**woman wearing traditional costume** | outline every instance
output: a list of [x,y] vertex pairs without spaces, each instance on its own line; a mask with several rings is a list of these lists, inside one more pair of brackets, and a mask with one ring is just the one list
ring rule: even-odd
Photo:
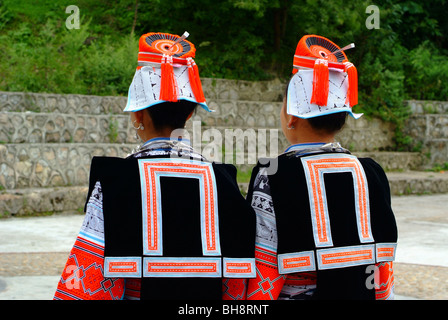
[[357,72],[355,66],[349,62],[344,52],[353,45],[341,49],[328,39],[314,35],[303,36],[298,44],[294,58],[293,74],[289,82],[280,115],[283,133],[291,145],[277,159],[261,159],[253,171],[247,199],[256,211],[257,219],[256,246],[256,258],[257,278],[249,280],[247,299],[393,299],[393,262],[396,249],[397,229],[391,205],[390,189],[386,175],[380,165],[370,158],[357,158],[335,141],[335,135],[343,126],[348,114],[357,120],[362,114],[352,113],[352,107],[358,103]]
[[148,33],[140,37],[137,69],[130,87],[125,112],[130,112],[131,120],[138,135],[144,142],[138,149],[126,158],[94,157],[92,161],[88,196],[85,207],[86,215],[80,232],[71,251],[54,297],[58,299],[231,299],[244,297],[248,278],[255,277],[254,243],[255,239],[255,216],[252,208],[242,196],[236,182],[236,168],[232,165],[212,163],[193,150],[188,141],[172,131],[183,127],[198,105],[209,111],[203,93],[197,67],[193,59],[195,55],[195,46],[185,39],[188,35],[179,36],[162,33]]

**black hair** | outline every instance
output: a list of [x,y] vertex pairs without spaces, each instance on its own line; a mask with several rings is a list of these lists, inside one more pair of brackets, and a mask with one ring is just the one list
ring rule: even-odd
[[[314,130],[323,132],[327,134],[335,134],[342,129],[345,124],[348,113],[346,112],[340,112],[316,117],[306,119]],[[284,99],[288,98],[287,97],[289,84],[292,78],[292,76],[287,82],[284,95]]]
[[153,122],[154,129],[158,131],[165,129],[170,129],[172,130],[184,127],[189,115],[196,110],[198,104],[196,102],[192,102],[184,100],[179,100],[176,102],[165,102],[158,104],[146,109]]
[[317,131],[322,131],[328,134],[334,134],[341,130],[345,124],[348,112],[339,112],[337,113],[329,114],[327,115],[310,118],[307,119],[313,129]]

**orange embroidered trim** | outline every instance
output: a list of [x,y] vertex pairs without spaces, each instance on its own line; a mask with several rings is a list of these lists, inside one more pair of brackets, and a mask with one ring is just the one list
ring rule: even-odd
[[324,173],[351,172],[354,178],[354,184],[357,221],[359,238],[362,243],[373,242],[373,238],[370,225],[370,211],[367,180],[363,169],[357,158],[353,156],[332,154],[330,155],[320,155],[301,158],[307,179],[311,182],[308,185],[308,190],[310,202],[310,209],[314,231],[315,243],[317,247],[333,246],[328,210],[323,177]]
[[397,243],[379,243],[377,244],[376,245],[376,258],[378,262],[391,261],[393,261],[395,257],[396,247]]
[[159,180],[161,176],[170,176],[182,178],[190,178],[199,179],[201,205],[201,222],[203,253],[205,255],[220,255],[219,229],[218,224],[217,198],[216,185],[212,165],[209,163],[200,163],[196,161],[181,159],[159,160],[161,159],[141,159],[139,162],[142,186],[143,212],[143,218],[144,254],[149,255],[163,255],[163,250],[161,241],[162,237],[162,226],[160,199],[160,185]]
[[294,273],[299,272],[312,271],[316,270],[315,263],[314,251],[303,251],[305,252],[282,254],[278,254],[278,261],[279,273],[282,274]]
[[137,266],[135,262],[110,262],[109,265],[109,272],[134,272],[137,270]]
[[336,248],[324,249],[317,250],[317,254],[318,266],[319,270],[338,268],[352,266],[368,264],[375,264],[375,245],[361,245],[359,246],[352,246]]
[[143,261],[144,267],[144,272],[143,270],[144,277],[221,277],[222,272],[221,269],[221,258],[210,258],[212,257],[196,258],[192,257],[186,258],[176,258],[154,257],[145,257]]
[[141,277],[142,273],[141,272],[141,261],[142,261],[141,257],[105,257],[104,262],[104,273],[105,277]]
[[246,259],[242,258],[224,258],[224,277],[231,277],[236,278],[234,277],[254,278],[256,274],[255,273],[255,258],[249,258]]

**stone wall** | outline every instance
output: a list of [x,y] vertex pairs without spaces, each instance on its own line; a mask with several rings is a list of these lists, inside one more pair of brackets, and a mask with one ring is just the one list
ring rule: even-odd
[[409,135],[413,140],[414,144],[424,156],[425,161],[424,168],[429,169],[437,165],[443,165],[448,164],[448,102],[440,101],[408,101],[409,105],[412,111],[412,114],[405,127],[405,133]]
[[75,114],[47,113],[19,112],[0,112],[0,141],[14,144],[27,143],[117,143],[136,143],[132,128],[130,124],[128,116],[111,114],[107,115]]
[[[128,115],[121,112],[126,103],[126,97],[109,97],[36,93],[0,92],[0,184],[3,188],[10,189],[85,185],[88,180],[89,167],[91,158],[96,155],[125,156],[138,144]],[[219,130],[224,137],[226,130],[255,130],[264,129],[267,133],[267,143],[263,146],[266,155],[275,155],[286,149],[287,143],[280,129],[279,113],[282,105],[283,85],[279,82],[253,82],[204,79],[203,86],[210,107],[215,112],[207,113],[200,107],[186,127],[192,135],[194,121],[199,124],[201,135],[193,138],[202,141],[202,134],[207,130],[213,128]],[[359,119],[357,122],[350,117],[345,128],[337,138],[343,145],[354,151],[374,151],[388,148],[392,145],[393,127],[378,120]],[[247,163],[242,168],[250,169],[255,163]],[[245,150],[238,150],[247,153],[248,141],[245,141]],[[279,147],[271,149],[270,143],[276,143]],[[271,131],[273,137],[274,141],[269,140]],[[264,154],[260,151],[254,158]]]
[[65,144],[55,143],[25,143],[21,144],[14,144],[0,145],[0,184],[6,189],[40,188],[45,187],[54,187],[87,185],[91,160],[93,156],[101,156],[105,155],[110,156],[123,157],[132,152],[131,146],[120,144],[92,144],[70,143]]
[[[21,215],[36,212],[80,210],[84,203],[92,156],[99,155],[124,157],[138,145],[128,114],[122,113],[127,97],[108,97],[67,94],[0,92],[0,215]],[[254,131],[258,134],[265,132],[267,136],[263,145],[258,138],[255,159],[264,155],[275,155],[282,152],[288,145],[280,129],[279,115],[282,104],[284,85],[278,81],[260,82],[236,81],[217,79],[203,79],[203,86],[208,105],[214,112],[209,114],[200,108],[186,126],[194,145],[203,148],[207,145],[205,133],[214,128],[224,137],[228,130],[240,130],[244,133]],[[344,129],[336,139],[357,155],[374,157],[387,170],[401,171],[419,169],[421,162],[421,153],[403,153],[381,152],[393,148],[394,127],[377,119],[362,118],[356,121],[349,117]],[[419,102],[411,102],[415,113],[407,125],[407,130],[414,139],[420,141],[422,151],[427,152],[426,163],[447,161],[447,103],[433,103],[431,107]],[[254,163],[236,164],[240,171],[250,171]],[[249,155],[249,148],[253,142],[246,140],[241,152]],[[428,114],[433,109],[444,113]]]
[[[11,143],[135,143],[134,134],[127,115],[122,112],[126,102],[126,97],[90,96],[71,94],[64,95],[40,93],[0,92],[0,143]],[[280,125],[279,113],[282,105],[283,84],[277,81],[261,82],[236,81],[217,79],[203,79],[203,86],[209,107],[216,112],[208,113],[199,108],[193,119],[201,121],[204,130],[213,127],[221,130],[225,128],[255,128],[278,129]],[[357,151],[372,151],[391,148],[393,144],[393,127],[379,120],[362,118],[356,121],[349,117],[346,127],[338,137],[343,144]],[[280,131],[279,138],[283,138]]]

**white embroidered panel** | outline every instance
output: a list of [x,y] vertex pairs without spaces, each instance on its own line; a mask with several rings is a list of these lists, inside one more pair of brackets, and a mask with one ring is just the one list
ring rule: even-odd
[[224,272],[223,276],[231,278],[255,278],[256,276],[255,258],[228,258],[224,257],[223,260],[223,268]]
[[299,272],[312,271],[316,270],[315,261],[315,256],[314,251],[303,251],[303,252],[280,254],[278,256],[278,265],[279,273],[281,274],[294,273]]
[[313,69],[300,69],[292,78],[288,87],[287,113],[302,118],[307,118],[340,112],[347,112],[356,119],[362,116],[362,114],[357,114],[352,112],[352,108],[346,103],[348,86],[348,75],[340,70],[330,69],[329,76],[329,86],[328,101],[326,106],[320,106],[310,103],[313,89]]
[[311,218],[313,227],[313,233],[316,247],[319,248],[333,246],[330,221],[324,179],[324,174],[347,172],[352,174],[355,199],[355,208],[357,225],[359,238],[361,243],[369,243],[374,241],[372,234],[370,223],[370,216],[369,193],[367,180],[362,166],[359,161],[355,156],[344,154],[323,154],[321,155],[302,157],[301,159],[307,181],[308,192],[310,203]]
[[222,277],[221,257],[208,257],[175,258],[157,257],[145,257],[143,260],[143,276],[146,277]]
[[142,257],[105,257],[104,264],[104,277],[141,277],[142,273],[141,267],[141,263]]
[[377,243],[376,246],[376,258],[377,262],[381,262],[394,261],[396,251],[397,243]]
[[201,228],[202,250],[204,256],[217,256],[221,255],[219,231],[217,190],[213,168],[211,163],[195,161],[185,159],[170,158],[166,159],[139,159],[139,163],[142,197],[143,245],[143,255],[159,256],[163,255],[162,230],[162,215],[160,177],[171,177],[193,179],[199,180],[199,189],[201,208],[200,212]]
[[[136,71],[128,92],[128,98],[127,105],[124,111],[136,111],[144,109],[150,106],[165,101],[159,100],[161,79],[161,69],[159,66],[155,67],[151,66],[144,66]],[[194,102],[197,102],[192,91],[188,74],[188,66],[179,66],[173,68],[174,76],[175,76],[179,95],[178,98]]]
[[338,268],[370,264],[375,264],[375,247],[374,243],[369,245],[352,246],[335,248],[323,249],[317,250],[317,256],[318,266],[319,270],[333,269]]

